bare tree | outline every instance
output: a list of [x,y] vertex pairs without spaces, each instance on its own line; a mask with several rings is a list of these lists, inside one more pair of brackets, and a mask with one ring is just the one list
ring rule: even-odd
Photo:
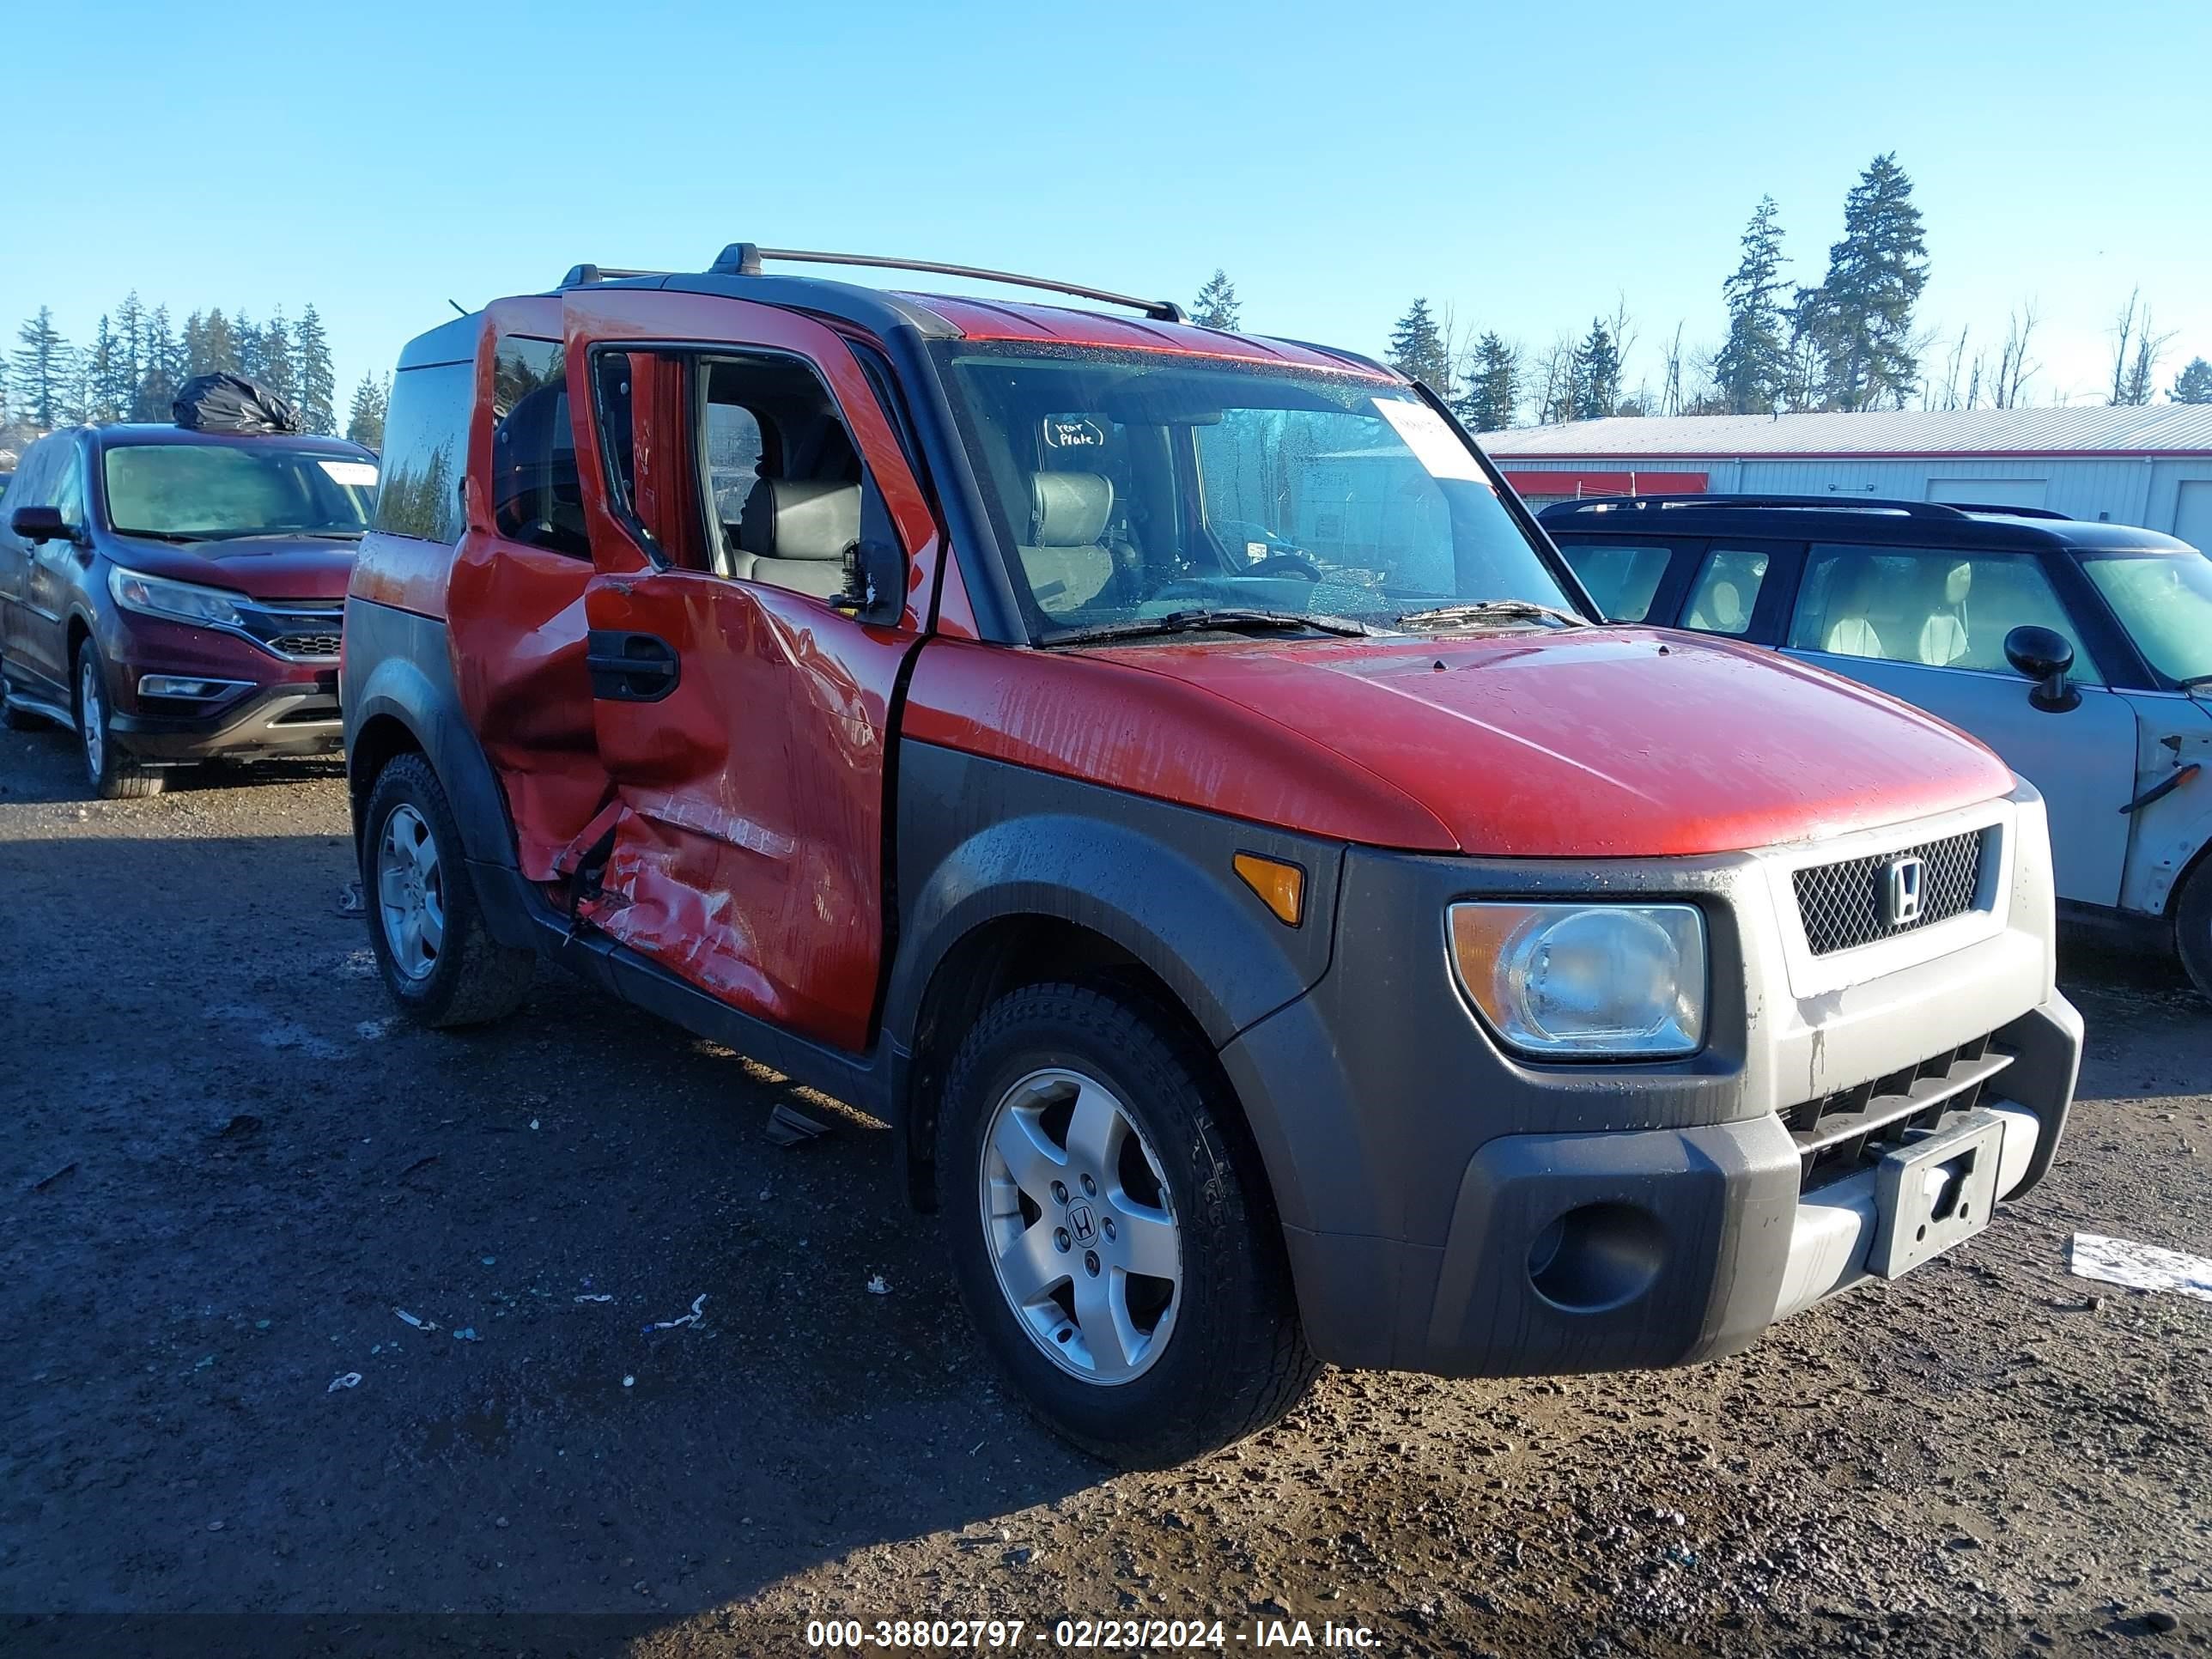
[[1534,410],[1538,422],[1542,424],[1559,424],[1573,419],[1577,390],[1578,343],[1572,336],[1562,334],[1538,353],[1534,364]]
[[1994,407],[2003,409],[2020,407],[2025,383],[2042,368],[2028,357],[2030,343],[2039,318],[2032,299],[2016,312],[2008,313],[2006,338],[2001,351],[1992,392]]
[[1661,410],[1665,416],[1673,416],[1682,413],[1685,402],[1683,377],[1684,360],[1683,336],[1685,323],[1679,319],[1670,342],[1664,350]]
[[2140,302],[2140,289],[2132,290],[2124,307],[2115,317],[2112,331],[2116,346],[2109,405],[2147,405],[2153,398],[2157,366],[2176,336],[2173,331],[2156,332],[2151,307]]
[[1961,407],[1960,376],[1966,362],[1966,354],[1970,334],[1970,325],[1962,325],[1958,338],[1947,360],[1941,392],[1937,392],[1931,379],[1928,408],[1954,411]]

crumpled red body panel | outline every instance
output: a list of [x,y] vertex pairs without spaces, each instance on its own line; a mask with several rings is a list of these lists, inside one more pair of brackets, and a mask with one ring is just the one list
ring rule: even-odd
[[586,655],[585,590],[593,570],[580,560],[471,531],[464,538],[450,569],[448,629],[455,682],[464,709],[507,793],[515,826],[520,870],[532,881],[552,880],[555,859],[606,801],[612,784],[599,752]]
[[862,625],[799,594],[676,569],[602,579],[592,595],[594,626],[656,635],[677,646],[683,670],[667,698],[600,723],[599,746],[623,808],[599,896],[580,911],[599,927],[732,1005],[840,1048],[864,1048],[874,1004],[883,933],[881,857],[887,706],[912,635]]

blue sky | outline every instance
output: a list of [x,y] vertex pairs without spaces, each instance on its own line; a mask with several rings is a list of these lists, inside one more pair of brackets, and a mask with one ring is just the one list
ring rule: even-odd
[[12,15],[0,55],[55,91],[17,109],[0,243],[0,316],[9,330],[43,301],[80,343],[127,289],[173,309],[318,306],[331,334],[343,393],[450,307],[546,286],[574,260],[699,269],[729,240],[878,251],[1039,271],[1188,301],[1217,264],[1236,279],[1249,327],[1375,350],[1414,295],[1535,346],[1625,301],[1639,330],[1628,380],[1657,374],[1655,348],[1681,320],[1692,346],[1720,337],[1718,288],[1757,198],[1776,196],[1800,280],[1818,276],[1849,185],[1874,153],[1893,149],[1917,184],[1934,266],[1921,318],[1994,349],[2009,307],[2037,304],[2035,400],[2093,394],[2107,374],[2109,318],[2137,284],[2175,340],[2160,385],[2192,354],[2212,356],[2211,6],[2201,0],[2065,8],[2041,0],[1851,6],[1193,4],[1180,8],[980,4],[537,4],[193,5],[33,4]]

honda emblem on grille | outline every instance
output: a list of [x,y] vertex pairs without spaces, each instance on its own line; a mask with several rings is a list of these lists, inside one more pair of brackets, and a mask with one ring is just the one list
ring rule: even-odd
[[1883,915],[1887,926],[1898,928],[1917,921],[1923,914],[1926,878],[1925,860],[1909,854],[1891,860],[1884,870]]

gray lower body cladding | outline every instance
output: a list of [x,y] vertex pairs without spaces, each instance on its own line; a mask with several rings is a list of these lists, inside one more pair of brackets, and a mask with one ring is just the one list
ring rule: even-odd
[[[2008,876],[2023,887],[1968,944],[1840,993],[1794,997],[1771,881],[1744,855],[1597,866],[1419,858],[1347,850],[1334,959],[1312,993],[1241,1032],[1221,1053],[1269,1159],[1310,1340],[1334,1364],[1461,1375],[1534,1375],[1686,1364],[1741,1347],[1769,1323],[1865,1277],[1881,1218],[1869,1168],[1826,1187],[1784,1115],[1805,1099],[1936,1063],[1953,1050],[1990,1056],[1958,1073],[1991,1079],[1926,1115],[1950,1126],[1978,1103],[2000,1123],[2005,1197],[2039,1179],[2060,1138],[2079,1066],[2081,1022],[2051,985],[2047,869],[2031,836]],[[1695,902],[1707,917],[1713,989],[1705,1049],[1692,1060],[1657,1065],[1552,1065],[1516,1059],[1495,1039],[1458,989],[1447,956],[1442,917],[1455,898],[1541,895]]]

